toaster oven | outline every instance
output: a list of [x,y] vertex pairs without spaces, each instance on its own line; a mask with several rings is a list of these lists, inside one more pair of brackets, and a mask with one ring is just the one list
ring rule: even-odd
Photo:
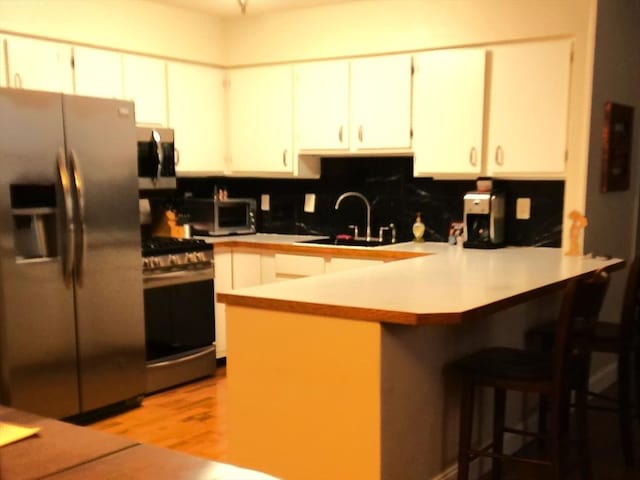
[[241,234],[251,234],[256,232],[256,200],[249,198],[230,198],[226,199],[196,198],[191,197],[184,200],[184,213],[188,216],[188,220],[191,230],[191,235],[219,236]]

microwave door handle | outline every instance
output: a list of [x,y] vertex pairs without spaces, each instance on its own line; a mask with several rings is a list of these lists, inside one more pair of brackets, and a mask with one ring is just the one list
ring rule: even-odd
[[62,229],[65,231],[61,237],[63,244],[62,255],[63,279],[66,286],[70,288],[72,281],[72,275],[74,262],[75,246],[75,225],[73,203],[71,188],[71,181],[65,158],[64,150],[60,148],[56,156],[56,165],[61,196],[62,206]]
[[156,180],[161,176],[162,170],[162,166],[164,162],[164,156],[161,142],[161,138],[159,132],[155,128],[152,132],[152,138],[156,148],[157,164]]

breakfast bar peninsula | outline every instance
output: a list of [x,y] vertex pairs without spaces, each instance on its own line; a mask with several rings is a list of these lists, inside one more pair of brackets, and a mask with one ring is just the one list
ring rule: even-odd
[[[599,269],[617,270],[624,265],[623,260],[565,256],[559,248],[507,248],[489,251],[464,249],[440,243],[409,243],[379,248],[421,255],[373,266],[218,293],[218,301],[226,303],[229,406],[229,460],[289,480],[357,479],[362,480],[417,480],[453,478],[457,450],[458,400],[456,380],[445,367],[453,360],[473,350],[492,345],[522,347],[524,332],[531,326],[557,314],[561,289],[568,280]],[[486,401],[477,417],[486,426],[491,401]],[[527,408],[509,414],[517,422]],[[480,428],[480,435],[486,438],[488,428]]]

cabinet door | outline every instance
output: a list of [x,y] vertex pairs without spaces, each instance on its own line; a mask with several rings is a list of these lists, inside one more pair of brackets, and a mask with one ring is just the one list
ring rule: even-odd
[[176,167],[179,174],[221,173],[225,170],[224,155],[224,100],[223,73],[220,69],[174,62],[167,62],[168,109],[169,126],[175,130],[175,145],[178,152],[178,162]]
[[10,87],[73,94],[72,62],[71,57],[71,47],[67,45],[21,37],[7,37],[8,83]]
[[136,123],[157,126],[167,126],[166,87],[166,74],[164,61],[152,58],[130,55],[123,55],[124,87],[125,98],[135,102],[136,118]]
[[232,172],[271,173],[293,173],[294,158],[292,141],[293,133],[293,80],[292,65],[273,66],[232,70],[229,73],[229,128],[231,163]]
[[123,91],[123,83],[122,54],[110,51],[96,49],[83,47],[74,47],[74,63],[75,93],[81,95],[109,98],[124,98]]
[[[215,294],[231,290],[233,281],[232,276],[232,254],[230,250],[219,248],[214,248],[215,279],[214,288]],[[216,298],[215,307],[215,328],[216,358],[226,357],[226,305],[218,302]]]
[[6,39],[2,36],[0,36],[0,87],[7,87],[7,68],[5,52]]
[[411,63],[411,55],[397,55],[353,60],[351,64],[351,148],[356,150],[373,149],[409,149],[411,145],[411,86],[412,82]]
[[261,283],[261,256],[259,253],[236,251],[234,251],[232,255],[232,275],[233,289],[243,288],[262,284]]
[[544,173],[559,174],[564,173],[570,72],[571,40],[558,40],[496,47],[491,49],[492,56],[487,163],[487,173],[491,175]]
[[476,176],[481,173],[482,161],[482,152],[485,85],[485,65],[486,51],[482,49],[454,49],[425,52],[414,57],[413,125],[414,175],[422,175],[450,177],[461,176]]
[[349,147],[349,61],[339,61],[298,64],[294,69],[295,80],[295,115],[296,145],[300,151],[346,151]]

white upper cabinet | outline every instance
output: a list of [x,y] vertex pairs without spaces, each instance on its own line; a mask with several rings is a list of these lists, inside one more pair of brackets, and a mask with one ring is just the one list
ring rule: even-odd
[[492,47],[490,98],[488,120],[487,174],[497,176],[562,176],[565,167],[568,102],[572,43],[569,39]]
[[7,38],[8,87],[57,92],[72,94],[73,90],[71,46],[52,42],[12,36]]
[[409,150],[411,146],[411,107],[412,85],[412,59],[410,55],[393,55],[358,59],[351,61],[351,143],[353,151],[389,149]]
[[274,66],[237,69],[229,71],[228,93],[229,109],[228,127],[230,143],[229,148],[232,173],[277,174],[293,174],[295,158],[293,140],[293,68],[290,64]]
[[295,84],[295,116],[296,144],[300,151],[349,151],[349,87],[350,65],[348,60],[307,63],[294,66]]
[[480,175],[482,166],[486,49],[449,49],[426,52],[414,56],[413,127],[414,175],[419,176],[452,177],[471,177]]
[[2,36],[0,36],[0,87],[7,87],[7,67],[5,53],[5,49],[6,39]]
[[82,95],[109,98],[124,98],[122,58],[122,54],[115,52],[83,47],[74,47],[73,53],[74,61],[75,94]]
[[166,69],[165,62],[158,59],[133,55],[123,55],[124,81],[124,98],[135,101],[136,117],[136,123],[154,126],[167,126],[166,83]]
[[175,129],[175,145],[178,152],[178,162],[176,166],[179,175],[197,175],[205,173],[223,173],[225,169],[224,150],[225,127],[224,122],[224,75],[221,69],[176,62],[167,62],[168,112],[169,127]]

